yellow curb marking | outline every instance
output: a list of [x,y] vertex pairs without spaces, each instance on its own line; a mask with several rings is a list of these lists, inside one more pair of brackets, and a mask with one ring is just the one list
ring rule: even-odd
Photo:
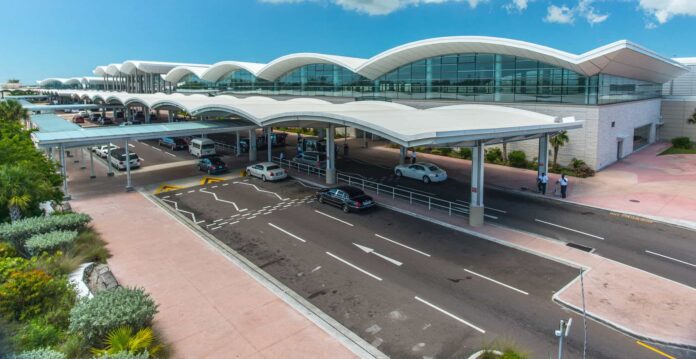
[[200,185],[205,185],[211,183],[215,183],[224,181],[226,179],[213,177],[209,177],[205,176],[207,177],[203,177],[200,182]]
[[156,189],[155,194],[159,194],[161,193],[179,189],[183,188],[185,187],[180,186],[176,186],[164,184]]
[[637,344],[646,348],[656,353],[661,355],[666,358],[671,359],[678,359],[660,350],[649,345],[638,340],[636,342]]

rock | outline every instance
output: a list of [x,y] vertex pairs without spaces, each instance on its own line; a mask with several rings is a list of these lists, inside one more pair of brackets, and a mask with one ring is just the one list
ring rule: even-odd
[[87,286],[92,293],[96,293],[105,290],[115,288],[120,286],[114,275],[106,264],[97,264],[95,263],[86,268],[84,274],[84,280]]

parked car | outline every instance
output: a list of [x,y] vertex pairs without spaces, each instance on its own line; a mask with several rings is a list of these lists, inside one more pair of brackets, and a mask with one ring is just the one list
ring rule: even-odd
[[142,111],[139,111],[133,116],[133,120],[131,121],[136,121],[143,122],[145,121],[145,117]]
[[206,172],[209,174],[216,174],[226,172],[228,169],[225,163],[217,156],[212,156],[214,157],[203,158],[199,161],[198,166],[200,171]]
[[[111,165],[116,168],[120,170],[126,170],[126,156],[125,149],[121,148],[115,149],[117,150],[112,150],[111,159]],[[131,169],[138,168],[140,167],[140,160],[138,156],[135,152],[129,152],[129,160]]]
[[100,118],[102,117],[101,113],[96,112],[92,112],[94,113],[91,113],[89,119],[93,122],[99,122]]
[[212,156],[216,154],[215,146],[214,142],[210,139],[206,138],[195,138],[191,140],[188,148],[190,154],[199,158],[207,156]]
[[185,139],[173,137],[163,137],[159,139],[158,144],[161,146],[169,147],[172,150],[183,150],[188,148],[187,142],[183,140]]
[[425,183],[436,182],[444,182],[447,178],[447,173],[432,163],[423,162],[421,163],[397,165],[394,170],[395,174],[399,177],[406,177],[421,180]]
[[375,204],[374,200],[369,196],[364,193],[361,189],[350,186],[339,186],[332,188],[325,188],[316,192],[316,198],[319,203],[326,203],[338,206],[346,213],[356,210],[364,210],[374,206]]
[[121,119],[125,118],[125,115],[123,111],[119,110],[115,110],[114,113],[114,118],[117,119]]
[[281,180],[287,178],[287,171],[283,169],[278,165],[272,162],[263,162],[253,165],[249,166],[245,169],[249,175],[260,178],[264,181],[276,181]]
[[88,112],[83,110],[78,112],[78,116],[80,116],[86,119],[88,119],[90,115]]
[[72,122],[75,123],[85,123],[85,118],[79,115],[74,115],[72,119]]
[[112,124],[114,123],[112,118],[108,117],[100,117],[98,120],[99,124],[103,125]]
[[94,147],[94,151],[96,155],[100,157],[105,158],[108,156],[109,148],[110,145],[112,153],[113,156],[114,150],[115,150],[119,148],[118,146],[112,143],[109,145],[103,145]]
[[297,155],[294,159],[295,162],[302,163],[311,166],[318,167],[322,168],[326,166],[326,162],[327,158],[325,153],[317,152],[304,152]]

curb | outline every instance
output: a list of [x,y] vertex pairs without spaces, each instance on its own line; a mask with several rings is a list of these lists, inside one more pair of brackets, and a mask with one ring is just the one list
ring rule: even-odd
[[238,253],[221,242],[217,238],[202,230],[187,218],[180,214],[171,210],[169,206],[163,203],[156,196],[146,193],[138,192],[144,197],[162,209],[180,223],[184,225],[203,241],[224,256],[238,267],[276,295],[290,306],[341,343],[359,358],[374,358],[385,359],[389,357],[341,324],[323,312],[318,308]]

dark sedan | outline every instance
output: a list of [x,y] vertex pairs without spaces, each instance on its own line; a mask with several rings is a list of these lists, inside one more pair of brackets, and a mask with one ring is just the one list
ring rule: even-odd
[[198,166],[200,171],[206,172],[209,174],[216,174],[228,171],[228,169],[225,163],[218,157],[207,157],[209,158],[204,158],[200,160]]
[[338,187],[322,189],[317,192],[316,196],[318,203],[326,203],[338,206],[345,212],[347,213],[353,210],[363,210],[374,206],[376,204],[371,197],[367,195],[360,189],[349,186],[338,186]]

